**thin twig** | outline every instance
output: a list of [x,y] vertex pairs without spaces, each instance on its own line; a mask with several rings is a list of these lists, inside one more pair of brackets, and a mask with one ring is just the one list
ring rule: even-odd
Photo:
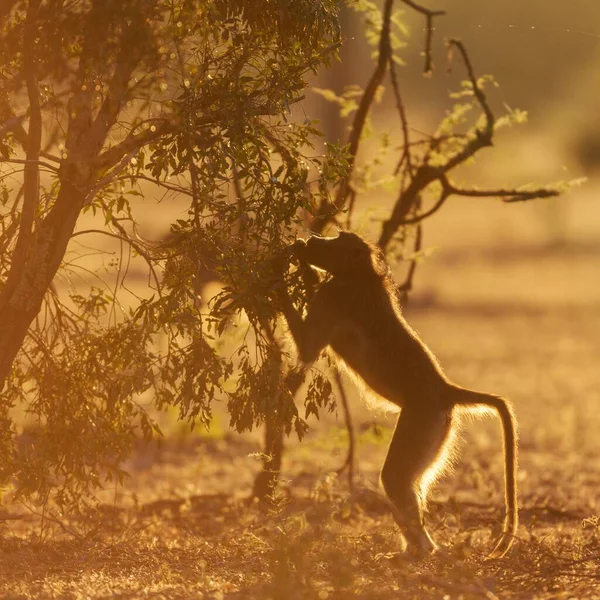
[[391,56],[389,60],[390,77],[394,94],[396,100],[396,104],[401,123],[404,141],[402,154],[397,166],[394,174],[397,175],[404,163],[406,162],[407,172],[411,174],[413,169],[412,162],[412,158],[410,150],[411,146],[408,122],[405,107],[400,93],[395,64]]
[[[136,181],[141,180],[149,182],[154,184],[167,190],[184,195],[192,197],[192,193],[186,188],[176,185],[167,183],[159,179],[152,178],[141,174],[137,174],[133,177]],[[124,181],[132,179],[131,175],[127,175],[123,176],[115,177],[114,181]]]
[[[58,173],[60,168],[40,160],[27,158],[28,159],[17,159],[13,158],[9,159],[4,158],[0,158],[0,163],[13,164],[21,164],[25,165],[26,171],[28,166],[34,166],[43,167],[54,173]],[[30,125],[30,132],[31,130],[31,123]]]
[[446,15],[446,11],[442,10],[434,10],[428,9],[418,4],[412,0],[402,0],[404,4],[409,6],[416,11],[424,15],[426,19],[426,36],[424,56],[425,56],[424,74],[430,75],[433,70],[432,50],[433,32],[434,31],[433,22],[434,17]]
[[132,239],[124,228],[115,217],[112,217],[110,221],[111,223],[120,233],[130,245],[144,259],[155,282],[157,294],[162,298],[162,290],[159,277],[156,272],[151,258],[141,245],[136,240]]
[[338,474],[344,471],[348,467],[348,483],[350,491],[354,490],[355,449],[355,432],[347,396],[340,373],[337,369],[333,370],[335,380],[343,406],[346,429],[348,433],[349,439],[347,455],[345,461],[337,471]]
[[442,190],[440,197],[434,205],[429,209],[412,217],[408,217],[403,220],[400,224],[402,226],[407,225],[411,225],[421,223],[425,219],[429,217],[438,211],[443,205],[449,196],[450,195],[446,190]]
[[[125,167],[129,164],[135,153],[133,152],[122,157],[120,161],[101,178],[97,182],[90,192],[87,195],[84,202],[83,207],[89,206],[92,203],[98,192],[111,183],[119,179],[118,177]],[[139,175],[135,175],[136,180],[143,177]]]
[[473,67],[467,52],[462,42],[456,39],[449,39],[448,46],[451,51],[454,47],[458,49],[466,68],[469,80],[472,86],[473,92],[485,116],[485,125],[483,129],[476,129],[475,136],[464,147],[464,148],[452,157],[443,165],[442,170],[447,172],[470,158],[477,152],[484,147],[493,145],[493,137],[495,122],[495,118],[490,108],[485,95],[474,73]]
[[143,147],[151,142],[155,141],[166,135],[175,131],[173,126],[170,121],[165,120],[161,126],[157,126],[154,131],[150,128],[138,134],[130,134],[121,142],[107,149],[94,160],[94,167],[100,171],[114,167],[117,164],[125,157],[129,155],[134,154]]
[[413,255],[407,275],[403,284],[399,286],[401,304],[402,303],[406,302],[409,293],[412,289],[414,277],[416,270],[419,253],[421,252],[422,248],[423,233],[422,232],[422,224],[418,223],[416,232],[415,243],[413,250]]
[[529,190],[507,189],[484,190],[464,189],[456,188],[452,187],[449,191],[453,194],[466,197],[501,197],[503,201],[508,203],[536,199],[554,197],[560,194],[559,190],[548,188],[538,188]]

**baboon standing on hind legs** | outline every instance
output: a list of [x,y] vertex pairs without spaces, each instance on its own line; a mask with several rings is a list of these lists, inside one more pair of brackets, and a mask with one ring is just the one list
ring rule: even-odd
[[489,558],[504,556],[511,547],[518,524],[516,482],[515,477],[517,454],[516,422],[510,405],[504,398],[465,389],[449,381],[433,354],[403,318],[398,301],[398,288],[380,249],[370,245],[354,233],[342,232],[335,238],[310,237],[308,241],[298,240],[292,247],[294,255],[300,262],[327,271],[332,277],[320,286],[310,303],[304,320],[295,308],[285,289],[281,291],[282,310],[303,363],[310,363],[317,359],[322,349],[329,346],[351,371],[378,395],[400,407],[401,411],[381,474],[381,481],[392,507],[393,516],[405,536],[409,550],[419,555],[433,552],[437,548],[424,525],[423,510],[429,486],[442,471],[451,453],[454,407],[464,407],[473,411],[483,408],[495,410],[501,419],[504,445],[506,515],[502,533]]

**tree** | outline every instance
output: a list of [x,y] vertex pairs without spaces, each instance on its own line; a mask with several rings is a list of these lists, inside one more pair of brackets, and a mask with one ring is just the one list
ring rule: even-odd
[[[55,488],[59,504],[71,505],[105,476],[122,475],[118,467],[140,429],[148,437],[157,429],[139,400],[151,390],[158,406],[178,405],[181,417],[209,423],[214,397],[226,398],[233,426],[241,431],[263,421],[273,402],[286,393],[281,376],[284,357],[273,337],[275,310],[267,298],[274,284],[268,261],[288,243],[301,215],[345,169],[344,154],[335,148],[314,159],[304,155],[316,131],[311,122],[295,123],[288,118],[291,107],[303,97],[306,75],[331,59],[340,43],[335,0],[300,0],[288,3],[285,11],[269,0],[28,0],[9,0],[0,11],[0,147],[2,175],[0,333],[0,470],[2,482],[14,481],[18,494],[46,499]],[[91,232],[76,229],[80,214],[90,212],[103,216],[104,234],[116,238],[147,264],[153,294],[122,301],[126,259],[119,261],[110,287],[103,282],[85,292],[63,285],[73,264],[64,258],[74,242]],[[172,225],[173,245],[157,247],[138,236],[131,198],[142,193],[142,182],[173,197],[188,199],[186,216]],[[195,304],[194,278],[199,258],[214,256],[214,265],[227,286],[206,317]],[[255,341],[242,340],[231,357],[221,356],[215,347],[232,316],[244,311]],[[288,396],[281,422],[301,435],[307,427]],[[329,402],[326,379],[316,371],[311,386],[320,403]],[[35,426],[18,439],[14,416],[17,411],[31,415]],[[317,189],[310,198],[306,191],[311,166],[320,168]],[[159,332],[166,341],[161,353],[155,339]],[[234,186],[235,202],[227,193]]]

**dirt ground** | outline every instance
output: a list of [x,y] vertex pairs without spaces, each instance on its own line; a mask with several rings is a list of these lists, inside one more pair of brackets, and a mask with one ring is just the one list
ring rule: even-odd
[[345,458],[347,440],[342,413],[322,417],[302,444],[289,440],[281,487],[268,507],[246,502],[259,464],[260,432],[241,437],[228,431],[226,417],[221,414],[210,434],[184,432],[184,427],[172,421],[168,436],[158,445],[140,447],[126,467],[130,475],[125,486],[101,494],[102,514],[89,523],[43,520],[21,507],[0,519],[0,598],[175,598],[300,600],[465,598],[600,599],[600,282],[600,216],[593,187],[578,196],[561,200],[562,208],[458,202],[428,226],[425,242],[434,251],[418,270],[416,289],[405,313],[439,357],[447,373],[459,383],[501,394],[513,400],[520,425],[520,525],[514,550],[503,560],[484,561],[503,513],[500,426],[493,420],[465,423],[456,470],[437,485],[427,518],[441,551],[428,560],[414,561],[402,555],[403,543],[376,485],[395,417],[368,411],[355,396],[351,398],[358,440],[356,488],[350,492],[345,474],[334,474]]

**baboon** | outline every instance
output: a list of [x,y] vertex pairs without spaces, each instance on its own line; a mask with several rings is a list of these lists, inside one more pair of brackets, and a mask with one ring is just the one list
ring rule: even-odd
[[433,552],[437,549],[425,526],[423,513],[429,487],[439,476],[451,457],[453,432],[456,428],[456,406],[471,412],[493,409],[499,415],[503,429],[506,515],[502,532],[489,558],[503,557],[512,545],[518,522],[517,494],[515,476],[517,457],[516,421],[508,401],[500,397],[463,388],[451,382],[443,372],[437,359],[404,318],[398,301],[399,291],[381,250],[353,233],[341,232],[338,237],[310,237],[308,241],[298,240],[291,248],[291,253],[299,262],[327,272],[331,277],[319,286],[303,318],[293,304],[284,285],[280,290],[281,307],[302,362],[308,364],[316,360],[323,349],[329,346],[346,367],[377,395],[398,406],[401,410],[381,473],[381,482],[390,503],[393,515],[407,542],[407,550],[419,556]]

